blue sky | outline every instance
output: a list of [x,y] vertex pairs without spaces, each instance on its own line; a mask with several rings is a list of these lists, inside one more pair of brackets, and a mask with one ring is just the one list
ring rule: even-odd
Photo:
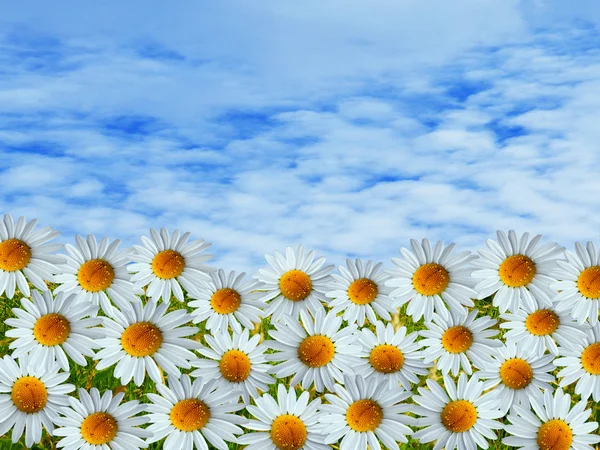
[[213,266],[252,274],[265,263],[264,254],[302,243],[338,266],[348,257],[388,262],[413,238],[456,242],[459,248],[475,251],[498,229],[528,231],[572,249],[574,241],[597,241],[600,234],[600,179],[597,174],[600,159],[600,9],[594,1],[566,2],[535,0],[324,1],[287,2],[269,1],[178,2],[177,7],[160,2],[97,2],[82,8],[78,2],[6,2],[0,12],[0,211],[34,218],[63,232],[57,242],[73,242],[76,234],[123,239],[122,248],[136,243],[151,228],[179,229],[212,243]]

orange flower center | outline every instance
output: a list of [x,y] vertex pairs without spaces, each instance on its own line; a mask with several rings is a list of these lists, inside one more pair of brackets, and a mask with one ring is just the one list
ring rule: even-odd
[[369,361],[371,365],[377,372],[384,373],[393,373],[399,371],[402,367],[404,363],[404,357],[402,352],[396,347],[392,345],[385,344],[379,345],[373,348],[370,354]]
[[36,322],[33,328],[34,336],[39,343],[46,346],[52,346],[64,343],[70,334],[71,329],[69,321],[61,315],[55,313],[51,313],[40,317]]
[[600,266],[592,266],[582,271],[579,276],[577,281],[577,285],[580,292],[584,297],[591,299],[595,299],[600,297]]
[[282,275],[279,281],[279,285],[282,295],[289,300],[296,301],[304,300],[310,293],[312,289],[312,283],[310,277],[305,273],[299,270],[294,269],[287,272]]
[[118,426],[117,422],[113,416],[104,412],[97,412],[91,414],[84,419],[81,425],[81,435],[89,444],[96,445],[102,445],[111,442],[115,437],[118,430]]
[[185,432],[189,432],[201,429],[205,426],[211,416],[209,407],[203,402],[197,399],[186,399],[180,401],[173,406],[170,413],[170,419],[173,425],[178,429]]
[[153,324],[146,322],[137,322],[125,329],[121,338],[121,343],[124,350],[132,356],[139,357],[148,356],[154,354],[161,346],[163,339],[162,333],[158,327]]
[[17,409],[25,413],[35,413],[41,410],[45,407],[48,398],[48,394],[45,386],[38,378],[30,376],[25,376],[16,380],[13,385],[11,393],[11,399]]
[[348,296],[351,301],[356,304],[360,305],[369,304],[375,299],[378,294],[378,288],[376,284],[371,280],[366,278],[362,278],[356,280],[351,283],[348,289]]
[[241,382],[247,379],[251,370],[251,363],[249,358],[244,352],[237,350],[230,350],[224,353],[219,364],[220,370],[224,378],[231,382]]
[[241,303],[241,298],[240,294],[236,291],[232,289],[228,288],[223,288],[216,291],[212,296],[210,302],[211,306],[216,313],[223,314],[229,314],[235,312],[239,307]]
[[113,267],[106,261],[99,259],[93,259],[86,262],[80,266],[77,277],[80,285],[83,289],[89,292],[95,292],[103,290],[109,287],[113,281],[115,276]]
[[600,375],[600,343],[593,343],[584,349],[581,356],[581,360],[583,368],[589,373],[595,375]]
[[354,431],[361,432],[374,431],[380,424],[383,418],[383,413],[382,409],[375,401],[366,399],[356,401],[349,406],[345,416],[348,424]]
[[449,353],[463,353],[471,347],[473,340],[472,332],[467,328],[463,326],[455,326],[447,329],[442,336],[442,345]]
[[152,270],[157,277],[163,279],[169,279],[177,277],[183,272],[185,265],[185,258],[178,252],[170,249],[159,252],[155,255],[152,261]]
[[446,289],[449,283],[450,279],[448,271],[442,266],[436,263],[428,263],[420,266],[415,272],[412,279],[413,286],[416,291],[422,295],[427,296],[439,295]]
[[10,239],[0,242],[0,269],[9,272],[20,270],[26,267],[31,258],[31,249],[26,243],[18,239]]
[[307,336],[300,344],[298,348],[298,358],[306,365],[314,368],[323,366],[329,363],[334,358],[335,348],[333,342],[328,337],[321,335]]
[[443,409],[441,415],[442,424],[450,431],[456,433],[466,432],[473,427],[477,419],[477,410],[471,402],[463,400],[449,402]]
[[504,284],[510,287],[522,287],[528,285],[533,279],[536,273],[536,267],[534,262],[528,257],[524,255],[518,254],[506,258],[500,265],[499,270],[499,277]]
[[278,449],[283,450],[299,450],[305,444],[307,437],[307,432],[305,424],[298,417],[288,414],[284,414],[276,417],[272,424],[270,433],[271,439]]
[[571,446],[573,440],[572,435],[572,431],[568,425],[562,420],[558,419],[554,419],[544,423],[539,428],[537,436],[537,443],[540,449],[541,450],[568,450]]
[[525,322],[525,326],[530,333],[537,336],[542,336],[551,334],[556,330],[560,323],[558,315],[552,311],[547,309],[541,309],[529,314]]
[[500,368],[500,376],[503,383],[509,388],[517,390],[522,389],[529,385],[533,378],[533,372],[529,363],[520,358],[512,358],[505,361]]

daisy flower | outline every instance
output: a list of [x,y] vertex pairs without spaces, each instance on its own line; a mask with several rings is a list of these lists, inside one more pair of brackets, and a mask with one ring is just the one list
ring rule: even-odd
[[478,250],[480,258],[472,263],[479,269],[472,272],[472,277],[480,280],[474,288],[478,293],[477,299],[482,299],[494,294],[493,301],[493,306],[498,307],[501,313],[517,311],[520,305],[524,303],[531,308],[535,308],[537,298],[545,306],[552,306],[552,299],[556,293],[549,285],[557,280],[551,275],[557,264],[558,257],[563,255],[564,249],[555,243],[549,243],[536,248],[537,244],[542,236],[538,235],[529,241],[529,233],[525,233],[518,238],[514,231],[510,230],[508,234],[499,230],[497,234],[498,241],[489,239],[485,242],[489,250]]
[[556,381],[554,376],[550,374],[555,368],[552,362],[555,356],[551,355],[538,356],[530,353],[528,346],[520,345],[509,344],[497,349],[493,356],[493,360],[477,373],[479,379],[489,379],[484,385],[484,389],[495,388],[501,401],[500,408],[505,415],[514,404],[519,404],[529,408],[529,399],[541,391],[548,390],[552,391],[553,387],[547,383]]
[[566,261],[556,261],[560,268],[554,272],[554,277],[560,280],[552,283],[550,287],[559,291],[554,298],[557,310],[562,312],[567,311],[576,319],[579,324],[583,324],[587,318],[592,326],[598,322],[600,299],[600,255],[592,242],[588,242],[585,249],[581,243],[575,242],[576,252],[565,250]]
[[515,414],[510,414],[507,418],[511,423],[504,426],[505,432],[511,435],[502,439],[502,443],[509,446],[527,449],[554,450],[593,450],[592,444],[600,443],[600,436],[591,433],[598,428],[597,422],[587,422],[591,414],[591,409],[585,409],[586,405],[585,401],[576,402],[571,408],[571,396],[558,387],[553,396],[549,390],[545,391],[543,395],[540,393],[530,399],[533,410],[519,406],[514,406]]
[[169,377],[169,387],[157,383],[156,388],[160,395],[150,393],[146,394],[152,403],[146,405],[146,410],[150,413],[151,425],[146,429],[154,434],[146,443],[156,442],[166,437],[163,445],[165,450],[177,450],[208,449],[207,441],[213,446],[220,450],[228,450],[227,442],[236,442],[235,434],[240,434],[244,431],[236,425],[247,421],[245,417],[231,414],[244,408],[243,403],[238,403],[240,392],[233,390],[227,390],[216,388],[216,379],[205,383],[200,376],[192,383],[188,375],[184,374],[178,379]]
[[258,420],[252,419],[246,422],[243,426],[256,432],[245,434],[238,438],[238,444],[247,445],[246,450],[330,450],[330,446],[323,444],[324,436],[319,433],[319,421],[321,417],[318,411],[321,402],[318,397],[309,403],[310,394],[305,390],[298,399],[295,391],[292,387],[288,390],[280,383],[277,387],[277,400],[267,393],[255,400],[256,406],[250,405],[246,407],[249,413]]
[[562,347],[572,347],[572,345],[585,339],[585,331],[589,324],[578,325],[568,312],[559,312],[555,305],[549,306],[541,305],[535,300],[536,304],[533,308],[523,302],[514,313],[501,314],[500,318],[504,320],[499,327],[510,330],[503,335],[506,342],[521,345],[533,354],[541,357],[547,349],[553,356],[558,356],[558,345]]
[[42,433],[42,424],[51,435],[61,406],[68,405],[68,398],[66,394],[74,390],[75,386],[71,384],[63,384],[69,377],[69,372],[58,372],[59,368],[57,364],[50,368],[32,365],[26,354],[17,361],[7,355],[0,359],[0,392],[4,393],[0,397],[0,437],[12,429],[12,443],[16,444],[25,430],[25,441],[27,448],[40,442]]
[[264,317],[272,316],[273,322],[278,322],[286,314],[296,319],[301,311],[309,310],[313,314],[321,305],[321,301],[326,302],[325,293],[331,278],[330,274],[335,266],[331,265],[322,267],[326,260],[324,256],[314,260],[314,250],[305,255],[303,246],[299,245],[295,253],[291,247],[287,247],[285,257],[275,250],[275,257],[268,254],[264,255],[271,268],[260,268],[252,277],[264,283],[263,289],[267,291],[261,299],[266,301],[270,301],[264,313]]
[[244,404],[250,404],[250,397],[255,398],[259,396],[258,390],[267,391],[269,385],[276,381],[266,373],[271,366],[266,363],[264,353],[267,348],[264,344],[259,344],[260,337],[259,333],[249,339],[249,330],[245,329],[240,333],[234,333],[232,338],[226,328],[212,335],[208,334],[204,336],[210,348],[202,347],[198,351],[204,358],[192,360],[192,365],[199,368],[189,374],[194,377],[202,377],[205,381],[217,379],[219,387],[241,391]]
[[120,404],[124,396],[123,391],[114,396],[111,391],[105,391],[101,398],[99,391],[95,388],[91,388],[90,393],[80,387],[78,400],[73,397],[69,397],[70,407],[63,407],[61,411],[63,416],[56,419],[56,424],[62,426],[54,431],[54,436],[65,436],[56,444],[58,448],[64,447],[70,450],[89,449],[115,449],[134,449],[147,448],[147,443],[142,439],[152,436],[151,432],[137,427],[151,420],[148,415],[142,416],[137,415],[145,410],[145,405],[136,400]]
[[559,386],[564,387],[577,381],[575,388],[575,393],[581,395],[581,400],[586,401],[591,397],[597,402],[600,401],[600,322],[593,327],[588,328],[584,339],[575,343],[572,347],[559,347],[559,353],[561,357],[554,360],[554,365],[565,367],[556,374],[561,379]]
[[113,308],[111,300],[121,309],[131,309],[130,304],[135,298],[133,287],[125,265],[128,261],[129,250],[116,252],[121,241],[117,239],[109,244],[108,238],[104,237],[98,246],[94,235],[88,235],[86,241],[78,234],[75,238],[77,247],[67,243],[65,249],[69,255],[66,259],[66,263],[62,267],[62,273],[55,276],[56,282],[61,284],[55,289],[54,293],[76,294],[78,301],[89,302],[101,306],[106,315],[112,315]]
[[31,296],[28,281],[39,290],[44,291],[49,289],[44,280],[54,281],[53,274],[61,272],[58,266],[64,262],[64,255],[50,254],[63,248],[63,244],[45,244],[60,235],[59,231],[54,231],[49,226],[34,232],[33,229],[37,222],[37,218],[26,223],[25,217],[19,217],[15,226],[11,215],[5,214],[0,224],[0,295],[5,292],[8,298],[13,298],[16,285],[24,296]]
[[97,341],[103,347],[96,355],[98,362],[95,370],[102,370],[117,363],[113,373],[125,386],[132,378],[138,387],[143,383],[146,372],[155,383],[163,383],[159,366],[169,375],[179,377],[181,368],[190,369],[189,361],[196,358],[190,350],[202,347],[200,343],[184,337],[198,333],[197,327],[180,327],[191,321],[191,317],[183,308],[166,314],[169,303],[157,304],[155,299],[149,299],[145,306],[138,297],[132,304],[132,310],[121,312],[115,309],[112,320],[103,316],[106,338]]
[[271,368],[270,372],[275,374],[277,378],[294,375],[288,386],[295,386],[301,381],[303,389],[309,389],[313,382],[317,392],[322,392],[325,388],[332,391],[334,384],[334,379],[339,382],[343,382],[343,373],[354,373],[354,367],[361,361],[357,358],[361,350],[360,345],[355,345],[358,339],[357,328],[355,324],[340,329],[342,318],[330,311],[326,315],[323,307],[319,306],[313,319],[305,310],[300,312],[301,322],[289,316],[283,316],[283,323],[275,323],[276,330],[269,331],[270,336],[276,340],[264,341],[265,345],[279,352],[265,356],[268,361],[278,361],[282,363]]
[[374,379],[366,380],[359,376],[346,376],[344,378],[344,386],[336,384],[334,388],[335,395],[331,394],[324,394],[329,404],[322,404],[319,421],[322,425],[322,433],[326,435],[325,443],[333,444],[341,440],[339,450],[366,450],[368,445],[373,450],[381,448],[378,439],[387,449],[398,449],[398,442],[405,443],[409,442],[406,435],[413,432],[407,425],[414,425],[415,419],[402,413],[411,411],[411,405],[400,403],[412,396],[410,392],[399,387],[389,388],[386,382],[381,383]]
[[442,317],[449,319],[448,307],[452,310],[466,312],[465,307],[472,307],[475,303],[470,299],[475,297],[476,293],[471,287],[472,282],[470,276],[472,269],[469,264],[476,256],[467,251],[450,256],[456,244],[452,243],[445,248],[442,241],[438,241],[433,249],[428,239],[423,239],[421,245],[414,239],[410,239],[412,252],[405,248],[401,248],[400,252],[404,259],[392,258],[392,262],[398,267],[384,271],[392,277],[385,282],[385,286],[396,287],[389,295],[397,301],[397,307],[409,302],[406,312],[415,322],[424,316],[426,322],[431,321],[434,311]]
[[475,320],[479,310],[475,309],[464,316],[452,309],[450,320],[446,320],[436,314],[433,315],[433,322],[427,323],[427,329],[419,332],[425,339],[418,342],[425,348],[422,352],[424,363],[429,363],[437,360],[437,367],[445,374],[451,372],[453,376],[457,375],[461,367],[468,375],[472,373],[471,362],[480,370],[490,358],[495,348],[502,346],[502,342],[497,339],[489,339],[500,332],[490,328],[498,322],[486,315]]
[[59,367],[68,372],[70,367],[67,355],[77,364],[86,366],[87,362],[84,356],[94,357],[94,350],[101,347],[95,340],[105,336],[102,328],[89,328],[101,324],[102,319],[98,317],[88,318],[83,317],[96,315],[97,306],[91,304],[77,304],[75,294],[66,295],[62,292],[57,294],[55,299],[50,291],[45,291],[41,294],[37,291],[32,291],[32,301],[26,298],[20,299],[23,309],[13,308],[12,312],[18,318],[9,318],[4,323],[16,329],[6,330],[6,336],[18,338],[9,345],[9,349],[13,349],[12,358],[18,358],[29,352],[31,365],[42,368],[49,368],[58,362]]
[[436,442],[432,450],[475,449],[479,447],[487,449],[489,445],[486,439],[497,440],[499,436],[491,430],[502,428],[502,424],[494,419],[498,419],[503,415],[499,408],[499,400],[496,392],[490,392],[482,395],[484,385],[475,375],[469,379],[462,372],[456,384],[448,375],[444,375],[444,390],[435,380],[427,379],[426,382],[429,389],[422,387],[417,388],[420,395],[413,396],[413,400],[418,406],[413,407],[410,411],[422,417],[417,419],[417,426],[426,427],[412,434],[412,438],[417,439],[422,443]]
[[204,282],[193,291],[188,293],[190,297],[196,299],[188,302],[187,305],[196,309],[192,312],[194,324],[206,320],[206,330],[226,330],[229,324],[234,332],[241,333],[243,326],[250,329],[254,328],[254,324],[260,321],[262,314],[262,310],[266,305],[262,299],[263,293],[251,291],[259,289],[262,283],[258,282],[242,282],[245,272],[235,277],[235,272],[231,271],[227,277],[221,268],[217,273],[210,273],[211,282]]
[[144,236],[139,237],[143,246],[133,245],[135,252],[130,255],[130,259],[136,263],[127,266],[128,271],[135,274],[130,278],[136,289],[148,285],[146,295],[154,298],[158,301],[162,297],[163,301],[170,301],[172,293],[179,302],[184,302],[184,295],[181,286],[187,291],[192,291],[198,286],[200,281],[210,281],[208,273],[216,271],[215,268],[202,264],[212,258],[213,254],[197,255],[212,245],[200,239],[186,243],[191,233],[187,232],[181,236],[179,230],[175,230],[170,238],[166,228],[161,228],[159,235],[154,229],[150,229],[151,238]]
[[407,329],[403,325],[395,332],[391,323],[385,325],[380,321],[375,322],[376,334],[367,328],[363,328],[358,342],[362,345],[361,362],[356,368],[356,372],[367,379],[374,378],[378,383],[387,382],[390,389],[398,386],[399,384],[407,390],[411,390],[411,383],[419,384],[419,376],[427,375],[429,365],[424,363],[419,349],[422,345],[415,342],[419,332],[414,332],[407,335]]
[[333,299],[328,305],[337,313],[344,310],[343,319],[349,323],[356,323],[360,326],[364,325],[366,317],[372,323],[377,322],[377,315],[386,320],[391,320],[390,313],[396,312],[396,308],[392,305],[392,301],[388,295],[392,289],[385,286],[384,283],[389,277],[383,273],[377,273],[383,263],[378,263],[373,267],[372,261],[368,261],[365,268],[360,258],[353,261],[346,259],[347,269],[339,265],[338,270],[341,276],[336,274],[331,275],[334,280],[329,287],[326,296]]

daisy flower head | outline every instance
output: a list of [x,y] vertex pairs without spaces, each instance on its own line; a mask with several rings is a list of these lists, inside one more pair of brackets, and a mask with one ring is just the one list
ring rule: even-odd
[[201,343],[183,336],[195,335],[198,331],[197,327],[184,327],[180,326],[191,321],[191,316],[183,308],[165,314],[169,304],[164,302],[158,305],[155,299],[150,298],[144,306],[139,298],[132,305],[132,311],[126,310],[122,312],[115,310],[113,316],[114,320],[102,317],[106,337],[97,341],[103,348],[95,355],[98,362],[95,370],[102,370],[117,363],[113,373],[125,386],[132,378],[136,386],[141,386],[147,373],[155,383],[163,383],[160,367],[170,376],[179,377],[181,368],[187,369],[191,368],[190,361],[196,357],[190,350],[201,348]]
[[52,254],[53,252],[63,249],[63,244],[46,244],[61,234],[48,226],[33,232],[33,229],[37,223],[37,218],[26,223],[25,217],[19,217],[15,225],[11,215],[5,214],[0,222],[0,295],[5,292],[8,298],[13,298],[16,286],[24,296],[29,297],[30,293],[28,281],[39,290],[44,291],[49,289],[44,280],[54,281],[53,275],[60,272],[59,265],[64,262],[64,255]]
[[172,293],[179,302],[184,302],[184,295],[181,286],[187,291],[192,291],[203,281],[210,281],[208,274],[217,270],[202,263],[211,259],[214,255],[210,254],[199,255],[199,253],[207,249],[211,244],[201,239],[187,242],[191,233],[187,232],[180,236],[180,231],[176,229],[170,237],[166,228],[161,228],[160,235],[155,229],[150,229],[150,238],[141,235],[140,239],[143,245],[133,245],[134,252],[129,256],[134,263],[127,266],[128,271],[134,274],[131,279],[136,289],[147,286],[146,295],[157,300],[170,301]]
[[275,250],[275,257],[265,253],[265,257],[271,268],[262,268],[252,277],[264,283],[263,289],[267,291],[261,299],[269,302],[264,312],[264,317],[272,316],[274,322],[280,321],[284,314],[297,318],[301,310],[309,310],[313,315],[322,304],[321,302],[327,302],[325,295],[328,285],[331,280],[330,274],[335,266],[331,265],[322,267],[326,260],[324,256],[314,260],[315,251],[310,251],[306,256],[303,246],[299,245],[295,252],[291,247],[287,247],[285,257]]
[[359,258],[354,261],[346,259],[347,269],[342,266],[337,267],[340,275],[332,274],[333,281],[330,285],[326,296],[333,299],[328,305],[337,313],[344,310],[343,319],[349,323],[356,323],[360,326],[364,325],[366,318],[372,323],[377,322],[377,315],[385,320],[391,320],[390,313],[396,312],[396,308],[392,305],[392,301],[388,295],[392,289],[383,284],[389,277],[382,272],[378,273],[383,262],[375,265],[369,260],[365,267]]
[[209,274],[211,281],[202,283],[193,291],[189,291],[189,296],[196,300],[189,301],[187,305],[194,308],[193,317],[193,323],[206,321],[206,330],[225,330],[229,325],[235,333],[241,333],[243,326],[250,329],[254,328],[254,324],[260,321],[263,309],[266,305],[262,299],[263,294],[259,292],[251,292],[261,287],[261,282],[243,282],[245,273],[240,274],[236,277],[234,271],[229,272],[228,277],[223,270],[219,268],[218,272]]
[[411,410],[411,405],[401,403],[410,397],[412,393],[398,386],[390,389],[386,381],[382,383],[375,379],[364,380],[361,376],[344,375],[344,386],[336,384],[334,388],[335,394],[324,394],[329,404],[322,404],[319,420],[322,425],[322,433],[326,435],[325,442],[333,444],[341,440],[339,450],[367,450],[367,445],[372,449],[381,449],[378,439],[387,449],[398,449],[398,443],[408,443],[407,435],[412,433],[412,429],[407,426],[415,423],[414,419],[404,414]]
[[30,363],[37,367],[44,368],[49,368],[57,362],[60,368],[68,372],[70,367],[67,355],[78,365],[86,366],[87,362],[84,356],[94,357],[94,350],[101,347],[95,340],[105,336],[102,328],[89,328],[101,324],[102,319],[98,317],[87,317],[96,315],[97,307],[91,303],[77,304],[75,294],[66,295],[62,292],[58,293],[55,299],[50,291],[45,291],[41,294],[37,291],[32,291],[32,301],[26,298],[20,299],[23,309],[13,308],[12,312],[18,318],[9,318],[4,322],[8,325],[16,328],[6,331],[6,336],[18,338],[8,346],[13,349],[12,358],[18,358],[29,353]]
[[194,377],[201,377],[206,381],[214,379],[218,381],[217,385],[230,390],[233,389],[241,391],[242,397],[245,404],[250,404],[250,397],[255,398],[259,396],[258,390],[267,391],[269,385],[276,381],[267,372],[271,366],[266,362],[264,353],[267,348],[263,343],[259,345],[260,335],[256,334],[250,339],[249,330],[245,329],[239,333],[234,332],[232,337],[226,329],[225,329],[211,335],[207,333],[204,337],[210,348],[202,347],[198,351],[204,358],[195,359],[192,363],[197,369],[189,374]]
[[79,235],[75,236],[77,248],[67,242],[65,249],[69,255],[66,259],[66,263],[62,266],[62,273],[55,276],[56,283],[61,283],[54,291],[55,295],[61,292],[68,294],[75,294],[78,301],[83,302],[90,302],[96,305],[100,305],[107,315],[111,315],[114,309],[111,300],[121,309],[131,309],[130,303],[135,299],[133,287],[125,265],[128,261],[129,250],[117,251],[121,241],[119,239],[112,241],[109,246],[109,239],[104,237],[98,246],[96,239],[93,235],[88,235],[86,241]]
[[496,392],[490,392],[483,395],[484,383],[479,381],[476,375],[469,378],[462,372],[456,384],[448,375],[444,375],[444,389],[435,381],[431,379],[426,380],[428,389],[421,387],[417,388],[420,395],[413,396],[413,400],[417,405],[410,410],[421,417],[416,419],[417,426],[425,427],[411,435],[415,439],[422,443],[436,442],[432,450],[474,449],[478,447],[485,449],[489,447],[487,439],[498,440],[498,435],[491,430],[502,428],[502,424],[496,420],[504,415],[499,408],[499,400]]
[[510,423],[504,426],[505,432],[510,435],[502,439],[502,443],[509,446],[527,449],[552,450],[593,450],[592,444],[600,442],[600,436],[592,433],[599,425],[595,422],[587,422],[591,415],[591,409],[586,409],[586,400],[579,401],[572,406],[571,396],[558,387],[553,396],[550,390],[538,394],[530,399],[533,410],[519,406],[515,406],[514,413],[507,416]]
[[105,391],[101,397],[97,388],[93,388],[88,392],[80,387],[79,392],[79,400],[69,396],[69,407],[63,407],[61,411],[62,416],[56,419],[56,424],[61,427],[55,429],[54,436],[64,436],[57,444],[57,448],[65,447],[69,450],[90,449],[134,449],[147,448],[147,443],[142,439],[151,437],[153,433],[138,427],[150,420],[148,415],[140,416],[139,413],[145,411],[145,405],[136,400],[120,404],[124,396],[123,391],[113,396],[112,391]]
[[376,334],[367,328],[362,328],[359,342],[362,346],[361,361],[356,367],[356,372],[367,379],[374,378],[378,383],[387,382],[390,389],[398,386],[399,384],[407,390],[411,390],[411,384],[419,383],[419,376],[427,375],[430,364],[424,364],[420,350],[421,344],[415,342],[419,332],[414,332],[407,335],[407,329],[403,325],[396,332],[390,322],[386,326],[380,320],[374,323],[376,327]]
[[499,339],[490,339],[500,331],[490,328],[498,322],[487,315],[476,319],[479,310],[474,309],[465,316],[452,310],[450,320],[446,320],[434,313],[433,322],[426,323],[427,329],[419,332],[425,339],[418,341],[424,349],[422,353],[424,363],[429,363],[437,360],[437,366],[444,375],[451,372],[453,376],[457,375],[461,367],[467,374],[472,375],[471,361],[476,368],[481,369],[489,361],[494,350],[503,345]]
[[448,309],[466,313],[465,307],[472,307],[475,303],[470,299],[475,297],[476,293],[471,287],[472,282],[470,276],[472,269],[469,264],[476,256],[467,251],[461,252],[455,255],[450,255],[455,246],[454,242],[446,247],[442,241],[438,241],[433,249],[428,239],[423,239],[421,245],[414,239],[410,239],[412,252],[405,248],[401,248],[400,252],[404,259],[392,258],[392,262],[398,267],[385,271],[392,277],[385,282],[385,286],[396,287],[389,295],[397,302],[398,307],[409,301],[406,312],[415,322],[424,316],[426,322],[431,321],[434,311],[442,317],[449,319],[449,313]]
[[525,345],[508,344],[508,345],[498,348],[492,356],[492,361],[476,374],[481,379],[489,379],[485,384],[485,389],[492,388],[496,391],[501,401],[500,406],[501,410],[505,415],[514,404],[519,404],[529,408],[529,399],[541,391],[548,390],[552,391],[553,387],[549,383],[555,381],[554,375],[549,374],[556,368],[552,363],[554,356],[549,354],[542,356],[533,355]]
[[67,394],[75,389],[75,385],[63,383],[69,378],[69,372],[58,372],[59,368],[57,364],[50,368],[33,365],[26,354],[17,360],[7,355],[0,359],[0,392],[4,393],[0,397],[0,437],[12,429],[12,444],[16,443],[25,431],[25,442],[27,447],[40,442],[42,434],[42,425],[51,435],[61,407],[69,404]]
[[494,294],[493,301],[493,306],[498,307],[501,313],[517,311],[520,305],[524,303],[531,308],[535,307],[537,298],[545,306],[551,306],[553,297],[556,293],[549,285],[557,280],[551,275],[557,264],[558,257],[562,256],[564,249],[555,243],[550,243],[537,247],[542,235],[538,235],[530,240],[528,232],[524,233],[518,238],[514,230],[510,230],[508,234],[498,229],[497,234],[498,241],[489,239],[485,242],[489,250],[478,250],[480,258],[472,263],[479,269],[472,273],[473,278],[479,280],[475,287],[478,294],[477,298],[482,299]]
[[286,389],[283,384],[278,384],[277,389],[277,401],[268,393],[259,398],[255,399],[256,406],[250,405],[245,408],[255,418],[246,422],[243,426],[255,432],[242,435],[238,439],[238,444],[247,445],[244,450],[327,450],[331,448],[323,443],[324,437],[319,431],[319,421],[321,417],[318,411],[321,401],[318,397],[309,403],[310,394],[305,390],[298,398],[293,388]]
[[584,247],[580,242],[575,243],[576,252],[565,250],[566,261],[556,261],[559,267],[554,274],[558,281],[551,284],[551,288],[561,291],[555,295],[554,300],[557,310],[563,312],[567,311],[581,324],[588,320],[593,327],[598,321],[600,298],[600,254],[591,241]]
[[148,444],[166,438],[163,444],[165,450],[191,450],[195,448],[201,450],[209,449],[206,441],[219,450],[228,450],[227,442],[236,442],[236,435],[244,432],[238,425],[248,420],[234,413],[244,408],[243,403],[238,403],[240,392],[216,387],[216,379],[205,383],[201,377],[195,379],[192,383],[188,375],[184,374],[178,379],[169,377],[168,383],[169,387],[163,384],[157,384],[156,389],[160,395],[150,393],[146,394],[152,403],[146,405],[146,411],[150,413],[151,423],[147,430],[154,434],[146,440]]
[[343,382],[343,373],[354,373],[354,368],[360,362],[359,357],[361,348],[357,343],[359,336],[356,332],[357,326],[352,324],[340,329],[343,319],[331,311],[326,314],[323,306],[319,306],[313,319],[306,310],[300,312],[301,322],[290,316],[284,316],[283,321],[275,324],[276,330],[270,330],[269,334],[274,340],[264,341],[264,345],[279,352],[265,355],[267,361],[283,362],[269,369],[278,378],[294,375],[289,385],[294,386],[301,381],[303,389],[309,389],[313,383],[317,392],[322,392],[326,389],[331,391],[334,385],[334,381]]

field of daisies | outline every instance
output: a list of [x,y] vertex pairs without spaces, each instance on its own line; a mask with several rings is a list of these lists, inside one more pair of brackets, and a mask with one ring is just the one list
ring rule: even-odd
[[298,450],[461,449],[592,450],[600,441],[598,426],[600,391],[600,255],[593,244],[574,243],[573,250],[541,241],[542,236],[500,231],[476,252],[454,251],[456,245],[413,240],[392,259],[393,269],[382,270],[383,262],[348,260],[336,269],[321,256],[300,246],[265,255],[266,263],[252,277],[208,265],[210,244],[178,230],[152,230],[130,249],[119,249],[121,241],[78,236],[72,244],[51,243],[60,233],[50,227],[36,229],[37,221],[5,215],[0,222],[0,285],[2,324],[0,347],[0,449],[197,449]]

